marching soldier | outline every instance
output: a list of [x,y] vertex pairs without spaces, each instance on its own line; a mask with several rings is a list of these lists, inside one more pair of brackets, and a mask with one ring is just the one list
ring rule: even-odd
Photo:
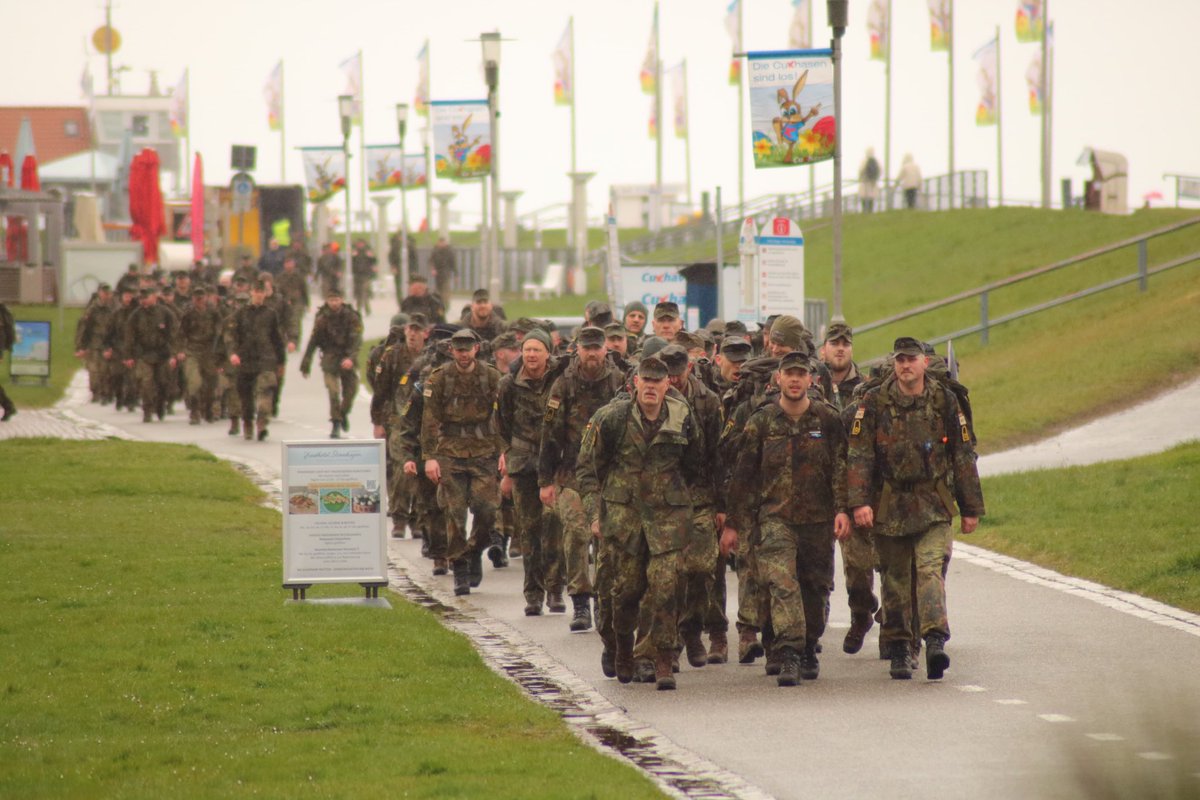
[[338,439],[341,433],[350,431],[348,419],[358,388],[357,361],[362,342],[363,323],[355,308],[345,305],[341,291],[331,289],[326,296],[326,304],[317,312],[311,336],[301,363],[301,371],[305,378],[310,375],[314,351],[321,348],[321,368],[329,398],[330,420],[333,427],[329,438]]
[[209,306],[205,289],[197,288],[192,291],[191,306],[183,313],[180,323],[178,361],[183,368],[187,405],[189,409],[189,424],[198,425],[202,419],[212,422],[212,411],[217,379],[217,340],[220,334],[221,320],[219,312]]
[[268,435],[268,422],[271,415],[278,383],[278,377],[283,368],[286,351],[277,315],[273,309],[266,305],[267,281],[258,280],[253,286],[250,297],[250,304],[238,310],[233,318],[231,334],[229,363],[238,369],[236,383],[241,407],[243,438],[253,440],[256,427],[258,441],[265,441]]
[[143,422],[151,422],[154,415],[161,421],[166,411],[169,371],[175,368],[176,360],[173,351],[177,329],[175,314],[160,304],[157,290],[149,288],[141,290],[140,305],[130,315],[125,332],[124,366],[132,372],[143,407]]

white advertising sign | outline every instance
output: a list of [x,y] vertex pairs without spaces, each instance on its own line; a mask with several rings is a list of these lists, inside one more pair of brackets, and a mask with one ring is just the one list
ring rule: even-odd
[[687,280],[680,274],[678,266],[658,265],[621,266],[621,297],[624,304],[639,299],[647,308],[648,314],[652,315],[654,306],[660,302],[675,302],[679,306],[681,319],[687,320]]
[[771,221],[768,236],[767,229],[757,238],[758,250],[758,310],[762,320],[776,313],[803,316],[804,304],[804,240],[799,226],[790,219],[776,218]]
[[379,440],[324,442],[285,442],[283,446],[283,539],[284,585],[387,581],[387,520],[384,440]]

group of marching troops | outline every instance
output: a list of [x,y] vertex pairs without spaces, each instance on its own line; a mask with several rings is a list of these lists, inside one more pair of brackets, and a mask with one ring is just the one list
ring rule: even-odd
[[685,331],[676,303],[629,303],[618,319],[605,303],[589,303],[582,326],[566,342],[551,322],[524,318],[508,323],[480,289],[457,326],[436,322],[420,310],[395,315],[387,338],[371,351],[367,367],[374,435],[387,440],[389,505],[395,538],[418,537],[436,575],[452,574],[454,594],[467,595],[482,582],[484,557],[499,569],[521,555],[526,616],[568,612],[571,631],[598,630],[602,644],[601,665],[606,676],[674,689],[681,656],[694,668],[729,660],[726,573],[732,565],[738,573],[737,659],[744,664],[765,656],[766,672],[786,687],[816,678],[833,587],[835,540],[842,550],[851,621],[842,650],[857,654],[869,629],[880,623],[880,653],[895,680],[911,678],[924,648],[926,677],[940,679],[949,665],[945,578],[952,550],[954,516],[970,534],[984,513],[967,392],[932,348],[908,336],[897,339],[888,358],[865,376],[853,361],[853,330],[841,321],[830,324],[818,342],[797,317],[780,315],[752,333],[743,323],[714,321],[700,331]]

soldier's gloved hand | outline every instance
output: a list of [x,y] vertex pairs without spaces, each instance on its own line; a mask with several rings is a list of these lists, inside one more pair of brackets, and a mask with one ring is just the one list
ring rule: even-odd
[[967,517],[965,516],[961,518],[961,532],[965,535],[971,534],[977,530],[979,522],[979,517]]

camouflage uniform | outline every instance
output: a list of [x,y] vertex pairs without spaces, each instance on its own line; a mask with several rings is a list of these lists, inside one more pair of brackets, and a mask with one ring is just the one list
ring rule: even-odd
[[[497,465],[499,446],[492,419],[501,374],[494,368],[477,360],[473,369],[463,374],[455,364],[446,364],[433,370],[423,389],[424,404],[420,440],[426,459],[435,459],[442,470],[437,499],[446,513],[447,533],[447,555],[457,571],[472,553],[481,551],[487,542],[480,534],[492,532],[499,500]],[[475,520],[469,539],[466,530],[466,518],[469,509]]]
[[[321,348],[321,367],[329,399],[330,421],[344,426],[353,404],[358,388],[357,362],[362,342],[363,322],[357,311],[349,305],[343,305],[336,313],[330,306],[326,305],[317,311],[312,333],[301,363],[301,371],[308,375],[315,350]],[[349,358],[353,363],[350,369],[343,369],[340,362]]]
[[217,310],[221,316],[220,333],[215,345],[218,368],[218,374],[215,405],[220,404],[221,410],[231,421],[230,435],[234,435],[238,432],[241,415],[241,404],[237,389],[237,377],[238,369],[229,362],[228,357],[232,352],[233,331],[236,312],[249,304],[244,300],[230,300],[221,304]]
[[559,486],[555,511],[562,523],[567,590],[571,596],[587,596],[593,594],[593,584],[588,572],[588,551],[593,537],[576,482],[576,465],[583,433],[591,417],[623,388],[624,376],[607,360],[596,378],[587,378],[579,368],[579,361],[573,360],[551,388],[543,423],[538,463],[538,487]]
[[470,329],[484,342],[490,342],[507,330],[507,323],[493,311],[483,323],[477,323],[469,310],[462,317],[459,323],[461,327]]
[[416,520],[412,512],[416,480],[403,473],[403,461],[399,460],[400,445],[399,414],[407,401],[412,388],[409,379],[409,373],[419,353],[412,353],[401,332],[397,341],[385,340],[368,360],[368,376],[372,389],[371,414],[372,424],[384,428],[388,446],[388,474],[389,508],[394,525],[401,534],[409,524],[416,531]]
[[843,425],[833,407],[815,400],[798,420],[785,413],[777,398],[751,415],[740,441],[740,451],[729,487],[729,526],[745,536],[757,525],[754,546],[759,577],[767,588],[775,648],[790,648],[797,653],[814,646],[824,632],[827,602],[833,586],[834,549],[833,521],[836,514],[846,512],[846,441]]
[[537,472],[542,422],[554,375],[554,366],[551,362],[542,377],[536,380],[529,377],[524,370],[504,375],[500,380],[496,419],[505,457],[507,474],[513,480],[513,496],[517,518],[515,528],[520,531],[520,543],[524,573],[524,594],[527,604],[540,607],[547,596],[561,596],[564,579],[562,564],[561,537],[550,524],[552,512],[544,510],[540,499]]
[[880,637],[883,644],[911,641],[919,632],[912,630],[913,580],[922,638],[932,633],[948,639],[950,634],[945,603],[944,571],[952,548],[951,522],[957,507],[964,516],[978,517],[984,514],[983,499],[967,423],[953,394],[926,373],[924,393],[914,397],[903,395],[894,376],[864,395],[855,409],[849,434],[848,480],[849,508],[871,505],[874,515],[873,537],[880,564],[884,619]]
[[218,311],[205,305],[201,310],[191,306],[181,317],[179,334],[180,352],[186,356],[182,363],[190,418],[193,423],[203,418],[211,421],[213,403],[217,380],[216,344],[221,330],[221,318]]
[[125,360],[134,360],[133,375],[142,404],[144,421],[156,414],[161,419],[165,413],[167,399],[168,381],[177,330],[177,322],[173,312],[160,303],[147,306],[139,306],[130,315],[125,333]]
[[264,435],[271,414],[277,385],[277,371],[283,363],[286,351],[277,316],[274,310],[267,306],[250,304],[238,310],[231,320],[229,347],[232,355],[237,355],[239,359],[236,382],[243,424],[243,434],[249,439],[256,419],[260,437]]
[[106,404],[113,399],[110,359],[105,357],[107,336],[114,321],[117,308],[113,302],[104,303],[95,297],[86,308],[77,325],[75,346],[77,351],[83,351],[89,378],[89,386],[93,400]]
[[136,386],[133,380],[133,370],[125,366],[126,354],[126,334],[129,320],[133,312],[139,308],[139,302],[135,299],[130,302],[119,305],[115,311],[104,341],[105,351],[112,353],[109,360],[112,391],[117,409],[126,408],[131,411],[136,409],[137,397]]
[[422,555],[434,560],[435,564],[446,559],[446,527],[444,510],[438,504],[436,485],[426,477],[422,466],[425,460],[421,445],[421,425],[424,409],[424,383],[432,369],[432,365],[421,374],[409,373],[412,388],[399,414],[398,425],[399,436],[396,442],[396,460],[402,465],[410,461],[414,462],[417,468],[417,475],[414,480],[415,504],[419,525],[423,532]]
[[286,303],[287,314],[283,321],[285,330],[285,337],[288,342],[298,344],[301,339],[301,323],[310,303],[307,280],[298,267],[292,271],[285,270],[275,277],[274,282],[275,296],[282,298]]
[[684,549],[692,535],[694,501],[711,503],[705,471],[703,437],[696,418],[684,400],[667,396],[656,421],[646,420],[635,400],[620,398],[601,409],[587,426],[578,459],[577,482],[586,507],[588,525],[598,518],[602,535],[612,559],[612,633],[600,629],[606,648],[620,652],[631,640],[638,623],[639,605],[645,603],[651,610],[649,641],[661,654],[676,647],[681,577],[684,572]]

